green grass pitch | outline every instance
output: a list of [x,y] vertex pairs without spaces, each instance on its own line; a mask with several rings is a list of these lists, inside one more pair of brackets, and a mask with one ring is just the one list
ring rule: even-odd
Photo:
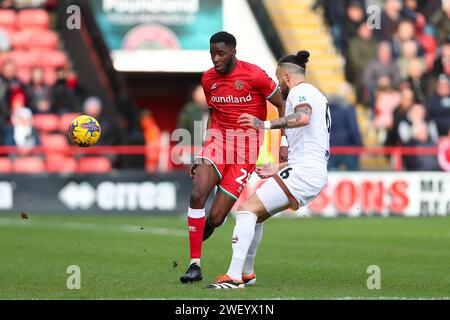
[[[241,290],[219,291],[204,290],[205,286],[227,270],[231,254],[231,237],[234,221],[232,217],[204,244],[202,265],[205,279],[200,283],[184,285],[179,282],[179,277],[186,270],[188,259],[188,242],[185,219],[178,217],[92,216],[58,216],[32,215],[26,220],[16,214],[0,216],[0,299],[320,299],[403,298],[450,298],[450,217],[420,218],[342,218],[330,219],[312,218],[290,219],[271,219],[265,226],[263,239],[256,261],[257,286]],[[81,270],[81,290],[69,290],[66,286],[68,265],[78,265]],[[381,289],[369,290],[366,285],[369,275],[366,268],[375,264],[381,268]]]

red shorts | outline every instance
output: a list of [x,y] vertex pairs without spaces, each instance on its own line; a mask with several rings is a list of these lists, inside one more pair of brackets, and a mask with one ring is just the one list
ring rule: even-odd
[[[206,159],[212,164],[215,171],[219,178],[219,182],[217,185],[220,191],[221,191],[232,199],[237,200],[252,174],[255,169],[256,165],[255,163],[249,163],[246,161],[226,161],[226,150],[225,152],[220,148],[211,148],[211,144],[215,142],[206,141],[200,152],[194,159]],[[240,163],[242,162],[246,162],[248,163]]]

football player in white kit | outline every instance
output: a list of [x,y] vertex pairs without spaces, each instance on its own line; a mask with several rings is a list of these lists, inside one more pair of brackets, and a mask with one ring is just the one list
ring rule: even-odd
[[263,121],[248,114],[243,114],[238,121],[243,127],[258,129],[277,129],[286,128],[283,140],[287,138],[288,148],[288,162],[277,164],[267,164],[256,169],[257,174],[262,178],[270,178],[259,189],[244,202],[240,204],[236,216],[236,224],[233,232],[232,245],[233,252],[231,264],[226,274],[219,276],[217,281],[206,287],[210,289],[230,289],[243,288],[247,285],[255,285],[256,279],[253,268],[256,252],[262,237],[262,227],[264,221],[277,213],[289,208],[297,209],[308,204],[320,193],[327,183],[327,166],[329,155],[329,141],[331,122],[330,113],[326,97],[314,86],[305,82],[305,73],[309,55],[308,51],[301,51],[294,55],[286,56],[279,61],[277,69],[277,76],[280,88],[286,100],[286,106],[285,117],[270,121]]

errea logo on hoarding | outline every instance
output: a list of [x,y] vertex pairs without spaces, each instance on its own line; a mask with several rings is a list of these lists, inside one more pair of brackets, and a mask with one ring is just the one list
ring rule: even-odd
[[119,183],[106,181],[99,184],[96,188],[87,182],[83,182],[79,184],[75,182],[68,183],[58,194],[60,201],[70,209],[81,209],[85,210],[89,209],[95,204],[102,210],[108,211],[115,210],[156,210],[168,211],[176,209],[176,187],[174,183],[170,182],[166,182],[154,183],[150,182],[138,183]]
[[9,182],[0,181],[0,210],[8,210],[13,208],[13,185]]

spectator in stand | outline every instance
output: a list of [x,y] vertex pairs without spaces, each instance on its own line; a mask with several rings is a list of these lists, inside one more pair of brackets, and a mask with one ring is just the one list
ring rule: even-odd
[[430,21],[432,16],[438,11],[441,9],[442,4],[442,0],[419,0],[418,3],[418,11],[422,13],[427,21]]
[[377,129],[378,143],[382,144],[386,141],[387,130],[392,127],[393,123],[393,112],[395,108],[401,101],[401,96],[399,92],[395,90],[390,82],[390,77],[384,76],[379,79],[379,81],[376,94],[374,110],[374,118],[372,124]]
[[440,51],[434,62],[433,69],[433,76],[436,78],[443,74],[450,76],[450,35],[448,35],[448,36],[444,42],[441,46],[439,51]]
[[403,3],[402,12],[401,10],[402,16],[403,16],[408,18],[414,21],[416,21],[418,13],[417,11],[418,9],[418,5],[417,0],[404,0]]
[[423,50],[420,46],[415,37],[415,30],[414,25],[412,21],[407,19],[404,19],[399,22],[398,28],[391,41],[390,40],[392,50],[392,54],[393,60],[397,59],[402,53],[403,44],[408,41],[414,41],[418,48],[418,55],[423,55]]
[[[399,123],[399,136],[403,146],[416,147],[432,147],[436,146],[439,137],[436,125],[434,121],[427,119],[425,107],[421,104],[414,104],[407,113],[406,118]],[[439,167],[436,156],[413,155],[415,156],[405,156],[404,159],[405,166],[407,170],[439,170]]]
[[140,124],[143,131],[147,149],[146,156],[146,172],[157,172],[159,165],[161,131],[158,126],[151,110],[143,110],[140,115]]
[[398,127],[400,122],[406,119],[406,115],[409,110],[415,102],[414,97],[414,92],[407,86],[406,86],[400,90],[401,95],[401,99],[399,104],[394,110],[392,118],[392,125],[388,129],[387,135],[385,143],[385,146],[397,146],[401,144],[400,138],[398,134]]
[[442,6],[440,10],[435,13],[432,17],[430,23],[436,28],[438,43],[443,44],[446,40],[450,33],[450,0],[442,0]]
[[[355,107],[350,101],[349,97],[351,94],[350,84],[345,83],[340,90],[341,94],[330,95],[328,98],[331,116],[333,123],[331,127],[330,144],[332,146],[354,146],[358,147],[363,145],[358,125]],[[354,171],[359,170],[359,157],[356,155],[331,155],[329,162],[329,170],[338,170],[341,166],[345,166],[345,170]]]
[[344,54],[347,55],[348,43],[349,39],[356,36],[358,27],[361,23],[365,22],[365,14],[364,5],[361,1],[357,0],[351,0],[347,6],[346,11],[346,18],[343,25],[343,33],[347,41],[345,41],[345,47]]
[[19,104],[25,105],[25,101],[21,101],[25,99],[25,92],[24,87],[20,80],[17,77],[16,72],[16,68],[15,63],[11,60],[6,60],[3,65],[2,70],[0,77],[0,97],[2,101],[0,103],[2,111],[1,112],[9,115],[13,112],[13,108]]
[[34,112],[34,113],[39,114],[43,114],[54,113],[51,108],[51,104],[50,100],[44,97],[38,100],[36,105],[36,109]]
[[384,8],[381,14],[380,25],[381,23],[382,28],[374,29],[374,34],[376,38],[380,41],[388,41],[392,39],[392,37],[396,31],[401,18],[402,2],[399,0],[385,0]]
[[37,113],[38,106],[38,102],[42,100],[49,100],[51,96],[51,89],[45,84],[44,79],[44,70],[40,67],[34,67],[32,71],[30,83],[26,87],[27,103],[28,107],[32,110],[33,113]]
[[0,0],[0,8],[5,9],[14,8],[14,0]]
[[92,96],[86,99],[83,105],[83,110],[84,114],[94,117],[100,124],[102,130],[102,134],[100,139],[98,142],[99,145],[120,145],[120,132],[118,124],[113,119],[113,118],[107,115],[103,111],[103,103],[98,97]]
[[427,105],[430,118],[436,122],[439,135],[440,137],[446,136],[450,134],[450,77],[444,74],[439,77],[435,87],[435,91],[432,96],[428,100]]
[[[84,114],[94,117],[99,123],[101,127],[101,136],[97,144],[105,146],[108,145],[120,145],[122,135],[117,121],[111,116],[107,115],[104,111],[103,104],[99,97],[94,96],[90,96],[84,101],[83,106],[83,110]],[[120,166],[120,161],[123,159],[116,154],[106,154],[114,168]]]
[[376,58],[376,53],[378,45],[373,37],[373,33],[366,23],[362,21],[357,28],[357,35],[349,40],[348,49],[348,53],[346,62],[347,70],[347,76],[350,82],[355,84],[357,100],[359,102],[363,102],[363,73],[364,69],[369,63],[371,61]]
[[57,71],[57,79],[52,89],[52,98],[53,108],[58,114],[81,112],[81,102],[83,98],[83,93],[82,89],[78,85],[77,77],[74,72],[65,68],[59,68]]
[[[204,136],[206,129],[209,112],[207,103],[204,94],[202,86],[198,84],[194,89],[191,94],[191,99],[188,103],[184,105],[179,115],[178,122],[178,128],[186,129],[190,133],[191,137],[191,141],[182,142],[185,144],[196,145],[202,145]],[[202,123],[201,130],[202,128],[202,132],[195,132],[195,123]]]
[[414,40],[409,40],[402,43],[402,51],[401,55],[397,60],[396,62],[398,66],[400,78],[404,80],[408,78],[409,67],[412,61],[418,57],[417,53],[418,49],[417,44]]
[[342,52],[343,52],[344,48],[344,42],[343,26],[345,22],[346,16],[346,0],[336,0],[332,1],[322,0],[317,0],[313,6],[313,10],[317,10],[317,8],[322,7],[324,11],[324,16],[330,27],[331,33],[333,37],[333,42],[336,48]]
[[409,66],[408,72],[408,76],[405,82],[405,84],[410,86],[414,93],[416,102],[423,104],[426,104],[427,97],[430,92],[430,78],[426,71],[426,65],[423,59],[417,58],[411,60]]
[[8,126],[5,131],[5,145],[12,146],[16,146],[25,149],[32,148],[40,144],[39,137],[38,133],[33,126],[33,119],[31,110],[27,108],[17,108],[14,112],[11,117],[12,126]]
[[48,3],[46,2],[53,2],[49,0],[1,0],[0,3],[0,7],[3,8],[17,8],[15,9],[31,8],[42,7]]
[[396,87],[399,83],[399,71],[396,64],[392,62],[391,48],[388,42],[380,42],[378,49],[378,55],[377,59],[372,60],[365,68],[363,74],[363,82],[365,87],[367,91],[369,103],[373,108],[374,104],[374,97],[378,84],[380,78],[385,76],[389,78],[391,86]]

